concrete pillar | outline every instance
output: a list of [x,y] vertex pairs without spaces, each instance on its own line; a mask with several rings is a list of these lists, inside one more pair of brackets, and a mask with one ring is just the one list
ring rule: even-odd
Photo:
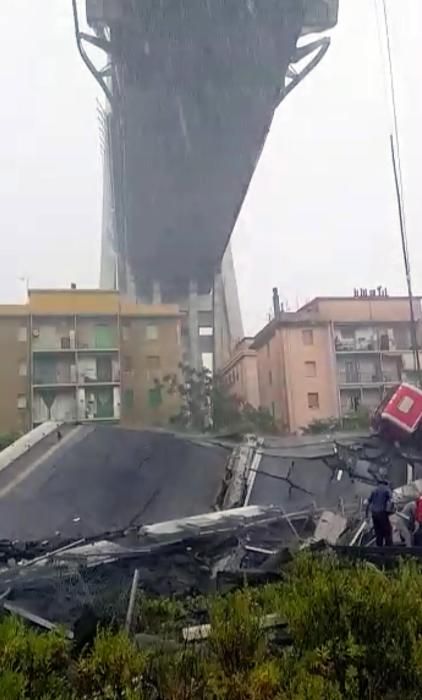
[[191,280],[189,284],[188,309],[188,323],[189,345],[189,363],[192,368],[199,370],[202,366],[202,362],[199,344],[200,343],[199,330],[199,313],[198,286],[196,280]]
[[136,288],[132,273],[128,264],[127,263],[125,267],[126,287],[125,292],[128,297],[133,300],[137,300]]
[[214,369],[219,371],[229,358],[230,354],[230,342],[227,313],[225,301],[224,286],[221,269],[215,273],[213,293],[213,315],[214,337]]
[[162,304],[161,287],[160,282],[156,280],[153,281],[152,296],[152,303],[155,304]]

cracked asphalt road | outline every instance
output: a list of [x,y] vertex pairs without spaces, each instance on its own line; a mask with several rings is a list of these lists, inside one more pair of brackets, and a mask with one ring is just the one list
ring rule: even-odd
[[329,467],[321,460],[314,460],[282,458],[263,456],[255,480],[250,499],[250,505],[277,505],[282,507],[288,512],[299,510],[310,507],[315,503],[318,507],[336,507],[340,498],[344,498],[349,503],[358,502],[361,497],[367,497],[371,487],[361,482],[351,479],[347,473],[342,474],[340,481],[337,480],[335,471]]
[[[40,460],[38,467],[0,499],[0,538],[15,539],[39,539],[52,537],[57,530],[65,537],[91,536],[108,530],[124,528],[130,523],[149,523],[200,514],[211,510],[225,472],[228,451],[216,446],[206,447],[168,433],[129,430],[100,426],[79,428],[78,438],[70,439],[51,454]],[[7,486],[7,479],[16,478],[17,466],[0,474],[0,486]]]

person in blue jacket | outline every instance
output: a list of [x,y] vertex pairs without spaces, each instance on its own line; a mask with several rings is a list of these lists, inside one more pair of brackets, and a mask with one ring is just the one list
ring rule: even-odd
[[366,517],[368,518],[370,512],[372,517],[372,521],[375,533],[377,546],[392,546],[392,528],[390,520],[390,515],[394,512],[393,495],[389,483],[386,479],[382,479],[372,491],[368,499],[366,509]]

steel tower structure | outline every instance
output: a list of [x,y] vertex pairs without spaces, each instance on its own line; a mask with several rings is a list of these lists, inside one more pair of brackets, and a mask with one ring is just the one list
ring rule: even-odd
[[[197,368],[207,353],[213,352],[216,366],[222,363],[242,331],[233,264],[228,243],[277,107],[298,82],[314,68],[328,49],[329,37],[315,38],[297,48],[300,36],[324,31],[335,26],[338,16],[338,0],[86,0],[86,17],[90,32],[81,31],[77,0],[72,0],[77,44],[82,57],[107,97],[102,115],[105,149],[102,286],[114,286],[145,301],[175,301],[188,311],[185,331],[186,359]],[[100,70],[89,57],[90,44],[105,51],[105,65]],[[214,328],[213,338],[200,332],[200,328]]]

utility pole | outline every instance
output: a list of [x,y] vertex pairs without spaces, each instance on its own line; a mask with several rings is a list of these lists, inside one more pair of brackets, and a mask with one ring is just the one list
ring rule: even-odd
[[414,366],[417,377],[418,386],[422,386],[421,368],[419,350],[417,327],[415,316],[410,267],[408,246],[407,239],[405,211],[403,199],[403,183],[401,167],[399,133],[397,107],[395,89],[391,42],[387,6],[387,0],[382,0],[383,13],[385,29],[388,63],[394,136],[390,133],[390,144],[395,186],[399,218],[403,259],[404,263],[410,310],[410,321],[411,341],[414,358]]
[[420,361],[416,319],[415,318],[411,277],[410,266],[405,225],[403,204],[399,180],[393,135],[391,133],[390,138],[391,153],[399,217],[401,237],[402,251],[406,277],[410,310],[410,327],[411,333],[412,349],[414,356],[414,365],[417,376],[418,385],[422,387],[421,366]]

